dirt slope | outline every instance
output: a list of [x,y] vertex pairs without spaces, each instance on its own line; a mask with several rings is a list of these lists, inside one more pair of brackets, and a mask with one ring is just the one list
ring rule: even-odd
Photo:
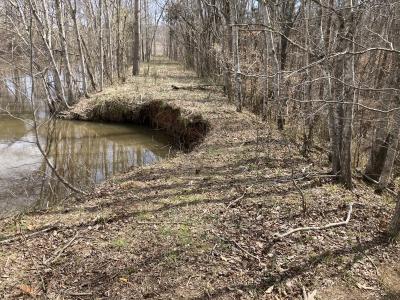
[[[189,153],[179,153],[173,158],[152,166],[135,169],[116,177],[102,185],[90,196],[72,200],[61,207],[0,220],[0,281],[0,298],[77,299],[304,299],[306,295],[316,294],[315,299],[400,299],[399,246],[387,243],[384,235],[394,204],[388,196],[376,196],[372,189],[357,181],[355,190],[350,192],[331,182],[326,163],[327,153],[314,153],[310,159],[303,158],[295,141],[291,142],[293,129],[289,127],[282,133],[261,122],[250,112],[239,113],[227,102],[219,88],[174,90],[170,86],[196,86],[202,83],[192,73],[171,62],[157,61],[150,64],[148,75],[129,79],[127,83],[110,88],[75,107],[75,113],[84,113],[89,109],[88,104],[103,101],[161,101],[185,111],[184,115],[197,114],[210,123],[210,130],[202,143]],[[354,203],[349,225],[324,231],[296,233],[279,241],[275,235],[299,226],[320,225],[344,220],[350,203]],[[301,213],[301,189],[307,203],[307,215]]]

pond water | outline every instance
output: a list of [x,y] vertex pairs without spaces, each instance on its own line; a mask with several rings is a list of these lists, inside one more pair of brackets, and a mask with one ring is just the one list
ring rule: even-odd
[[[132,167],[152,164],[167,156],[170,150],[169,141],[161,132],[132,125],[111,124],[75,121],[55,120],[47,120],[45,111],[41,111],[39,134],[41,144],[59,173],[70,183],[85,190],[90,190],[95,184],[103,181],[113,175],[124,171]],[[6,215],[12,212],[35,208],[44,208],[64,200],[70,193],[57,179],[44,160],[35,143],[35,135],[30,122],[31,116],[25,103],[16,103],[14,98],[0,96],[0,108],[6,108],[13,113],[13,117],[0,110],[0,216]]]

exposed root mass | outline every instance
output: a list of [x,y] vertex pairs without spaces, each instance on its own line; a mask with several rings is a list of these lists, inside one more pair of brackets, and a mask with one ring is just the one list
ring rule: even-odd
[[59,116],[65,119],[69,119],[91,121],[101,121],[121,123],[129,123],[147,126],[165,131],[172,139],[175,145],[180,149],[185,151],[189,151],[202,142],[210,129],[210,123],[199,114],[195,114],[190,112],[183,112],[180,108],[161,100],[151,100],[143,101],[142,99],[135,98],[131,99],[127,98],[117,99],[99,99],[95,98],[82,104],[71,111],[65,112]]

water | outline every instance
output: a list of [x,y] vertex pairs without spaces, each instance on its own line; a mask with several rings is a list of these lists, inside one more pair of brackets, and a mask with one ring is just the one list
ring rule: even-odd
[[[42,110],[39,131],[40,143],[47,153],[50,160],[56,168],[59,174],[72,184],[84,190],[89,190],[97,183],[101,182],[115,174],[122,172],[132,167],[152,164],[167,156],[170,150],[168,139],[161,132],[132,125],[110,124],[75,121],[53,120],[46,120],[45,114]],[[0,107],[6,107],[13,113],[14,117],[7,115],[4,111],[0,111],[0,215],[5,215],[11,212],[35,208],[44,208],[64,200],[70,193],[57,179],[44,160],[35,143],[35,135],[30,122],[29,106],[24,103],[16,103],[14,98],[1,96],[0,101]]]

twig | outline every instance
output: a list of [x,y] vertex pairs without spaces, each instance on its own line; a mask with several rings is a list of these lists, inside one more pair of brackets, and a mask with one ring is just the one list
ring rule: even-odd
[[334,223],[330,223],[324,226],[322,226],[300,227],[295,229],[292,229],[283,234],[276,234],[276,237],[280,239],[287,236],[300,231],[306,231],[323,230],[335,227],[344,226],[348,224],[350,220],[353,208],[353,203],[350,203],[349,206],[349,211],[348,211],[346,220],[341,222]]
[[232,240],[231,242],[239,249],[249,256],[255,259],[260,263],[258,264],[261,264],[261,260],[260,257],[257,256],[252,254],[238,244],[236,241]]
[[84,296],[91,296],[94,294],[91,292],[67,292],[66,294],[70,296],[77,296],[75,297]]
[[238,202],[243,199],[247,192],[247,190],[248,190],[254,186],[252,185],[248,187],[247,187],[241,196],[231,201],[226,208],[227,209],[231,208],[230,207]]
[[295,177],[292,177],[292,181],[295,187],[299,192],[301,196],[302,200],[302,205],[303,213],[306,213],[307,209],[306,199],[305,198],[304,193],[299,186],[294,178]]
[[380,274],[380,273],[376,265],[372,259],[367,255],[366,257],[370,262],[375,269],[376,273],[379,278]]
[[[260,257],[257,256],[252,254],[242,247],[235,241],[224,238],[217,233],[213,230],[210,231],[210,232],[223,241],[229,243],[233,244],[233,246],[237,248],[246,254],[246,255],[255,259],[260,263],[258,264],[262,264]],[[215,246],[214,247],[215,249]]]
[[[51,226],[41,230],[33,232],[29,234],[25,234],[24,237],[25,239],[33,237],[41,234],[44,233],[55,230],[59,227],[57,226]],[[0,240],[0,244],[5,244],[14,242],[21,239],[23,237],[22,233],[7,239]]]
[[76,232],[76,233],[70,241],[63,247],[55,252],[50,258],[43,262],[47,265],[57,260],[66,249],[71,246],[71,245],[76,239],[78,235],[78,232]]
[[246,190],[241,196],[231,201],[226,208],[227,209],[231,208],[230,207],[238,202],[243,199],[246,193]]
[[157,225],[168,224],[177,225],[181,225],[194,226],[190,223],[184,222],[149,222],[137,221],[137,224],[142,225]]

